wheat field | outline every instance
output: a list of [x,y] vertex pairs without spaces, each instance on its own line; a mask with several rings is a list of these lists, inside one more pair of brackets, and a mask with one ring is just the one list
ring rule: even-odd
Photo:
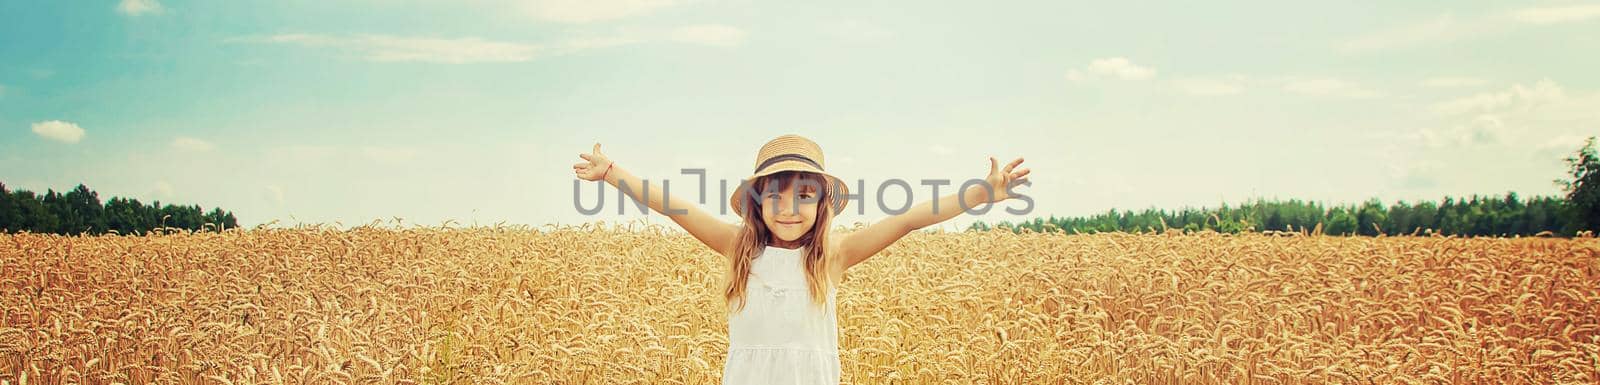
[[[1448,384],[1486,383],[1595,384],[1600,376],[1600,243],[1593,239],[1474,239],[1427,237],[1366,238],[1203,234],[1047,234],[996,232],[914,233],[852,271],[838,294],[844,383],[1133,384],[1221,383]],[[589,225],[562,227],[314,227],[138,236],[67,237],[31,234],[0,235],[0,384],[142,383],[221,384],[718,383],[727,346],[725,307],[720,300],[724,261],[689,237],[656,226]]]

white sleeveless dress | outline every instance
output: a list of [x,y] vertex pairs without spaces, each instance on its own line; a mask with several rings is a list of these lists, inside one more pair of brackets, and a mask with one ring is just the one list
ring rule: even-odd
[[837,290],[830,285],[825,306],[820,308],[811,304],[802,263],[803,249],[790,249],[768,246],[752,263],[751,274],[747,283],[745,308],[729,316],[729,350],[722,380],[723,385],[808,384],[837,385],[840,381],[840,361],[838,351],[836,300]]

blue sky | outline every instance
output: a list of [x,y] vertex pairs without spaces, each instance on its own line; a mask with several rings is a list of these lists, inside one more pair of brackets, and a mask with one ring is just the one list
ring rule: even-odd
[[[1210,206],[1260,197],[1346,202],[1431,199],[1477,193],[1556,194],[1564,157],[1600,127],[1600,2],[1346,2],[1308,5],[1279,2],[1016,2],[1011,3],[690,1],[102,1],[49,2],[0,0],[0,179],[10,188],[63,190],[83,182],[103,195],[225,207],[250,225],[271,221],[363,223],[400,216],[410,223],[561,223],[642,218],[635,210],[617,216],[614,190],[604,216],[585,217],[573,209],[571,164],[597,140],[618,163],[648,178],[667,178],[686,195],[700,192],[680,168],[704,167],[713,181],[706,208],[718,210],[714,180],[747,176],[759,145],[785,132],[806,135],[823,145],[829,170],[874,189],[887,178],[960,180],[984,175],[988,156],[1027,157],[1035,215],[1083,215],[1115,208]],[[999,210],[946,223],[951,229],[982,220],[1019,219]],[[882,218],[869,194],[866,214],[847,213],[845,223]],[[918,201],[933,197],[927,186],[912,191]],[[890,189],[886,205],[898,206],[900,191]]]

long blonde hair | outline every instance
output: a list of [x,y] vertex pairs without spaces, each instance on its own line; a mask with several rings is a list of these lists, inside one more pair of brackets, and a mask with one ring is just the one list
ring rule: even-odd
[[761,197],[767,189],[769,183],[778,183],[772,191],[781,191],[797,180],[811,181],[817,188],[817,213],[811,229],[796,241],[802,244],[805,275],[812,304],[820,306],[826,303],[826,291],[831,282],[830,274],[833,260],[828,254],[828,231],[834,213],[831,209],[833,196],[829,178],[815,173],[792,171],[785,171],[758,177],[736,192],[743,201],[743,224],[735,240],[725,295],[732,311],[742,310],[746,301],[746,288],[754,259],[769,245],[772,234],[762,217]]

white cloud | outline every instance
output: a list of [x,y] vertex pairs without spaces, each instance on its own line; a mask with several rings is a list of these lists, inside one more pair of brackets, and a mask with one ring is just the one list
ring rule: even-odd
[[592,49],[609,48],[645,42],[645,39],[629,36],[610,36],[608,37],[590,37],[569,39],[560,45],[561,52],[552,52],[552,54],[557,54]]
[[574,38],[548,45],[492,41],[473,37],[463,38],[420,38],[377,35],[341,36],[299,33],[282,34],[260,37],[240,37],[227,40],[236,43],[280,44],[336,49],[376,62],[424,62],[457,64],[495,62],[524,62],[547,56],[562,55],[588,50],[615,47],[657,41],[668,41],[700,45],[731,46],[741,44],[747,36],[743,30],[725,25],[706,24],[687,26],[653,34],[634,32],[608,36]]
[[361,153],[369,159],[379,163],[390,164],[402,163],[414,159],[418,153],[415,149],[403,147],[387,147],[365,146],[360,149]]
[[[1502,113],[1443,118],[1434,123],[1385,140],[1377,145],[1386,148],[1382,157],[1390,157],[1389,182],[1391,187],[1415,196],[1437,196],[1462,192],[1515,191],[1524,195],[1541,195],[1556,192],[1550,180],[1566,174],[1561,159],[1570,155],[1583,144],[1584,138],[1598,134],[1590,125],[1573,126],[1540,121],[1539,115],[1548,113],[1542,110],[1525,114]],[[1600,123],[1600,119],[1589,119],[1590,123]]]
[[706,24],[681,27],[674,30],[671,34],[672,40],[685,43],[718,46],[732,46],[741,44],[744,40],[746,33],[738,28],[724,25]]
[[1480,93],[1433,104],[1432,110],[1438,113],[1446,115],[1456,115],[1494,112],[1510,108],[1515,108],[1521,111],[1526,111],[1543,104],[1547,104],[1561,101],[1565,99],[1565,91],[1549,79],[1544,79],[1531,86],[1517,84],[1504,91]]
[[1417,137],[1425,146],[1433,148],[1458,147],[1499,144],[1504,142],[1510,135],[1514,135],[1513,129],[1507,126],[1503,117],[1492,114],[1482,114],[1468,120],[1438,127],[1424,127],[1418,130]]
[[1500,108],[1512,102],[1513,95],[1509,93],[1483,93],[1442,102],[1436,103],[1431,107],[1433,111],[1446,115],[1455,115],[1464,114],[1476,111],[1486,111]]
[[525,10],[537,19],[566,23],[583,23],[618,19],[645,14],[653,11],[680,3],[680,1],[668,0],[537,0],[523,3]]
[[1336,97],[1357,99],[1376,98],[1384,95],[1380,92],[1369,89],[1355,83],[1341,79],[1325,77],[1321,78],[1289,78],[1284,80],[1283,89],[1290,92],[1306,95]]
[[211,143],[207,141],[191,137],[179,136],[172,141],[171,146],[176,149],[188,151],[200,152],[212,150],[215,146]]
[[1172,80],[1170,84],[1177,91],[1191,95],[1202,96],[1220,96],[1240,94],[1250,90],[1280,90],[1284,93],[1327,98],[1370,99],[1387,97],[1387,93],[1356,82],[1335,77],[1321,76],[1303,76],[1254,77],[1238,74],[1214,76],[1184,77]]
[[1510,16],[1516,21],[1533,24],[1550,24],[1585,21],[1591,19],[1600,18],[1600,4],[1587,4],[1583,5],[1574,5],[1526,8],[1513,11]]
[[1415,45],[1429,42],[1451,40],[1479,32],[1482,28],[1473,28],[1480,23],[1458,21],[1454,15],[1444,14],[1428,20],[1378,31],[1347,40],[1340,45],[1341,50],[1349,52],[1374,51]]
[[1563,134],[1551,136],[1548,140],[1538,145],[1536,153],[1542,157],[1546,157],[1550,159],[1559,159],[1571,155],[1583,146],[1588,137],[1593,137],[1600,136],[1600,133],[1590,132],[1588,136],[1577,134]]
[[1336,47],[1345,52],[1368,52],[1408,47],[1431,43],[1451,42],[1470,37],[1500,33],[1520,27],[1588,21],[1600,17],[1600,4],[1573,5],[1525,8],[1458,18],[1451,14],[1443,14],[1431,18],[1372,32],[1342,41]]
[[1489,81],[1485,79],[1469,77],[1433,77],[1422,81],[1419,84],[1426,87],[1445,88],[1458,87],[1474,87],[1487,85]]
[[879,42],[893,37],[894,33],[878,25],[856,20],[846,20],[826,24],[821,27],[821,31],[826,35],[836,39],[850,42],[863,43]]
[[1435,103],[1430,109],[1438,121],[1400,136],[1428,148],[1453,148],[1465,146],[1497,145],[1517,152],[1533,150],[1542,157],[1559,151],[1552,151],[1558,144],[1575,148],[1582,142],[1576,139],[1600,134],[1595,127],[1600,127],[1600,92],[1569,92],[1549,79],[1543,79],[1531,85],[1514,84],[1501,91],[1483,92]]
[[164,8],[157,0],[121,0],[117,7],[117,11],[123,14],[131,16],[137,16],[149,13],[160,13]]
[[1182,91],[1193,95],[1210,96],[1215,96],[1239,94],[1245,90],[1247,80],[1244,76],[1234,75],[1229,77],[1219,78],[1187,78],[1175,80],[1174,85]]
[[335,156],[339,154],[338,149],[332,146],[310,145],[293,145],[289,146],[277,147],[267,150],[266,158],[276,162],[282,162],[298,164],[304,164],[327,163],[333,161]]
[[293,44],[312,47],[328,47],[352,51],[368,60],[386,62],[425,62],[458,64],[486,62],[519,62],[533,60],[539,47],[530,44],[490,41],[474,37],[449,39],[443,38],[422,38],[370,35],[345,37],[311,34],[281,34],[260,38],[233,39],[237,41],[285,44]]
[[85,130],[80,127],[75,123],[55,120],[33,123],[31,127],[33,132],[41,137],[66,143],[78,143],[85,135]]
[[1073,82],[1102,77],[1126,80],[1146,80],[1154,77],[1157,73],[1154,69],[1133,64],[1130,60],[1124,57],[1097,58],[1082,69],[1072,69],[1067,72],[1066,78]]
[[232,39],[233,41],[250,42],[279,43],[292,43],[306,45],[331,45],[338,44],[340,40],[332,37],[312,34],[295,33],[281,34],[261,37]]
[[370,46],[368,50],[370,59],[377,61],[407,61],[457,63],[490,62],[519,62],[533,59],[536,46],[523,44],[488,41],[476,38],[447,39],[425,38],[405,38],[385,36],[371,36],[364,39]]

